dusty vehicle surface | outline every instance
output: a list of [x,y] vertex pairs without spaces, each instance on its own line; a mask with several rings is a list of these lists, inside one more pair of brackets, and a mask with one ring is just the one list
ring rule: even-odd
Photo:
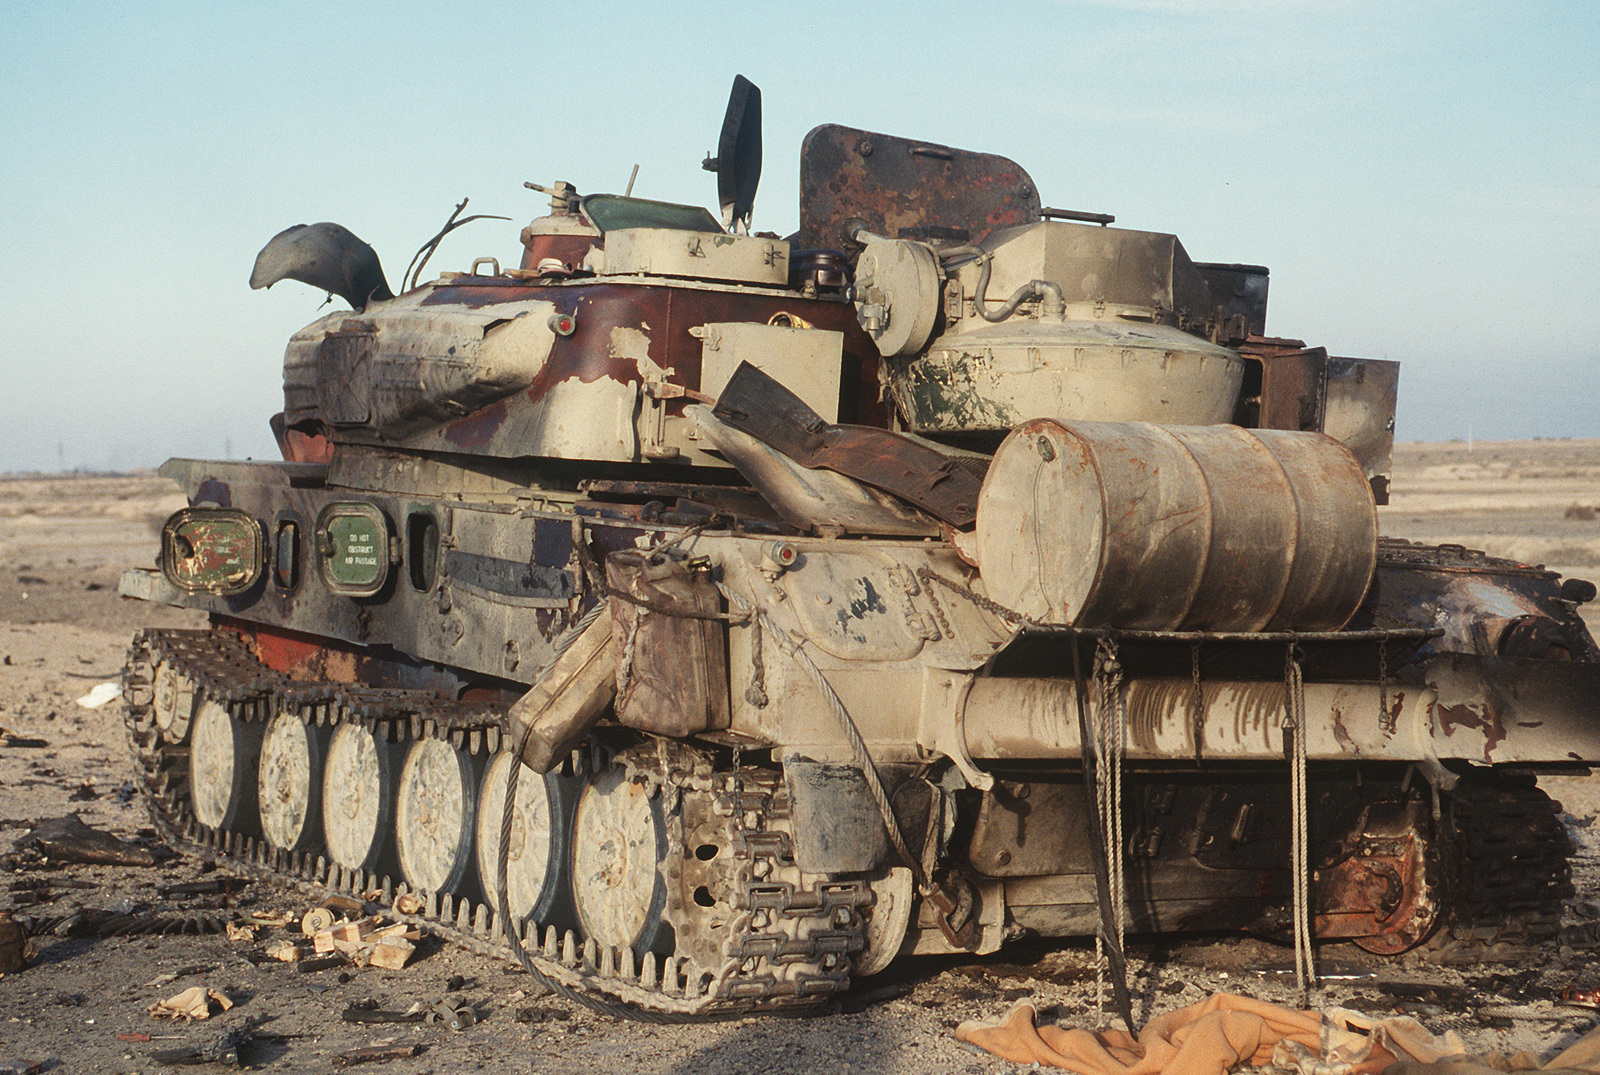
[[788,239],[747,233],[759,162],[759,92],[737,80],[716,164],[723,212],[551,185],[551,212],[525,227],[517,269],[490,259],[392,294],[373,251],[336,224],[289,229],[262,250],[252,285],[302,279],[351,302],[292,336],[285,358],[280,462],[169,461],[191,504],[165,524],[158,569],[125,575],[124,594],[210,612],[209,630],[141,632],[124,678],[130,737],[153,813],[170,831],[213,852],[345,892],[419,895],[416,919],[472,944],[511,945],[547,980],[625,1013],[677,1018],[814,1005],[909,953],[993,952],[1009,938],[1222,928],[1354,943],[1374,952],[1553,932],[1568,884],[1567,838],[1531,773],[1579,770],[1600,757],[1600,653],[1576,612],[1594,586],[1464,549],[1381,539],[1374,505],[1385,498],[1398,368],[1266,335],[1266,269],[1192,262],[1176,236],[1114,228],[1110,217],[1044,207],[1030,175],[1004,158],[837,126],[815,128],[802,144],[800,229]]

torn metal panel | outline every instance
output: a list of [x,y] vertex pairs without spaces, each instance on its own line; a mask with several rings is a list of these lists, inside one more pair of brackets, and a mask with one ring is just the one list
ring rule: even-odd
[[1323,431],[1346,444],[1362,463],[1381,503],[1386,505],[1392,462],[1399,370],[1399,362],[1330,356],[1328,360]]
[[836,531],[859,534],[918,536],[936,536],[940,531],[938,521],[852,478],[830,471],[810,470],[749,435],[717,420],[710,408],[698,404],[687,411],[702,436],[747,478],[788,524],[803,532]]
[[1029,174],[1016,163],[1003,157],[829,124],[812,129],[802,144],[800,171],[800,223],[795,248],[854,249],[853,233],[860,229],[892,238],[948,239],[976,243],[996,229],[1038,220],[1041,199]]
[[1584,662],[1482,656],[1467,654],[1442,654],[1427,661],[1422,672],[1437,693],[1433,723],[1433,740],[1439,757],[1498,764],[1566,760],[1578,762],[1600,759],[1600,722],[1595,719],[1594,701],[1600,697],[1600,665]]
[[742,363],[724,389],[712,414],[727,424],[758,439],[810,468],[827,468],[895,494],[953,526],[964,527],[975,521],[981,478],[971,461],[921,440],[883,429],[827,423],[790,390],[748,363]]

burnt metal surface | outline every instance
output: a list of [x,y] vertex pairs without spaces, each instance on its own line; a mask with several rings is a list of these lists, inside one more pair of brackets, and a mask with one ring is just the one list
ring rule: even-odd
[[795,828],[793,836],[796,863],[806,872],[866,871],[878,868],[889,854],[890,845],[883,821],[861,769],[853,765],[821,762],[797,756],[784,758],[784,778]]
[[1211,294],[1216,339],[1224,343],[1241,341],[1252,335],[1264,337],[1269,285],[1269,270],[1263,266],[1236,264],[1196,263],[1196,267],[1205,279]]
[[1349,627],[1359,629],[1421,624],[1441,633],[1418,653],[1418,658],[1448,652],[1586,662],[1600,661],[1600,652],[1555,572],[1454,545],[1433,546],[1386,538],[1380,541],[1378,565],[1371,588]]
[[645,521],[658,521],[673,525],[684,525],[713,516],[741,531],[759,533],[792,533],[796,530],[784,522],[781,515],[754,489],[745,487],[663,481],[638,481],[595,479],[579,482],[579,489],[598,501],[639,504],[639,518]]
[[563,602],[570,600],[575,592],[573,572],[561,568],[449,550],[444,557],[444,570],[455,583],[502,596],[559,600]]
[[1093,867],[1089,828],[1094,823],[1082,784],[1003,780],[982,797],[967,854],[974,868],[986,876],[1015,877],[1064,873],[1089,873]]
[[1323,431],[1347,445],[1365,467],[1380,505],[1388,503],[1388,485],[1392,464],[1395,412],[1398,392],[1399,362],[1330,356],[1327,361]]
[[[1125,793],[1124,816],[1130,909],[1136,923],[1170,923],[1176,909],[1195,899],[1225,899],[1212,913],[1240,916],[1251,901],[1278,902],[1288,897],[1289,792],[1285,783],[1233,773],[1168,782],[1141,777],[1131,779]],[[1368,950],[1392,954],[1414,947],[1430,933],[1442,908],[1442,864],[1426,852],[1432,834],[1426,797],[1402,792],[1377,769],[1366,786],[1325,772],[1312,778],[1316,932],[1319,937],[1355,939]],[[968,850],[969,862],[982,875],[1016,879],[1053,877],[1057,896],[1072,901],[1066,878],[1079,876],[1077,901],[1093,898],[1087,879],[1093,864],[1087,826],[1093,824],[1082,786],[1045,780],[1014,778],[999,781],[980,803]],[[1218,880],[1229,874],[1252,876],[1250,885]]]
[[1261,379],[1255,414],[1240,416],[1254,419],[1240,423],[1260,428],[1321,432],[1325,410],[1327,351],[1322,348],[1306,348],[1302,341],[1271,338],[1253,337],[1237,347],[1243,357],[1261,364]]
[[978,242],[997,229],[1039,220],[1040,198],[1030,175],[1017,164],[1003,157],[829,124],[812,129],[802,144],[800,171],[800,228],[794,239],[795,248],[855,250],[860,246],[850,238],[858,228],[891,238]]
[[1600,757],[1600,723],[1594,719],[1594,701],[1600,697],[1600,663],[1496,657],[1446,653],[1428,660],[1421,672],[1439,693],[1434,716],[1434,746],[1439,756],[1500,764],[1565,758],[1577,763]]
[[1307,348],[1303,341],[1252,334],[1236,348],[1251,363],[1235,414],[1236,423],[1249,427],[1324,432],[1345,444],[1363,466],[1379,505],[1388,503],[1399,370],[1399,362],[1330,356],[1323,347]]
[[750,364],[743,362],[726,386],[713,413],[721,420],[808,467],[829,469],[895,494],[953,526],[964,527],[975,521],[981,478],[959,459],[923,442],[881,428],[827,423],[789,390]]
[[[427,436],[447,450],[513,456],[519,454],[515,443],[501,443],[495,435],[522,411],[544,399],[555,385],[568,381],[590,383],[604,379],[631,385],[644,380],[636,360],[615,354],[612,342],[617,332],[643,334],[649,362],[667,371],[671,383],[697,389],[701,382],[702,341],[690,331],[715,322],[766,322],[778,314],[796,315],[816,327],[844,333],[839,401],[841,419],[867,424],[888,426],[889,412],[879,398],[879,355],[857,323],[853,308],[840,302],[809,299],[796,295],[707,290],[661,285],[643,285],[602,282],[540,287],[501,280],[462,281],[435,290],[422,306],[459,303],[476,308],[537,298],[552,302],[559,313],[573,316],[577,327],[571,336],[557,336],[548,361],[529,388],[442,426]],[[685,398],[665,400],[668,414],[681,413]],[[347,439],[360,439],[358,430],[341,431]]]
[[1362,948],[1381,954],[1397,954],[1417,945],[1431,932],[1440,911],[1440,863],[1427,854],[1431,832],[1427,803],[1415,797],[1371,804],[1340,845],[1336,860],[1324,860],[1315,870],[1315,933],[1319,938],[1354,937]]

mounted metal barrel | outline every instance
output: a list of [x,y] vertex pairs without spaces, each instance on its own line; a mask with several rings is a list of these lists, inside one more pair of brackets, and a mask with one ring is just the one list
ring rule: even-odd
[[1122,629],[1236,631],[1337,629],[1349,619],[1362,599],[1376,563],[1376,511],[1366,478],[1349,450],[1323,434],[1249,429],[1226,425],[1195,427],[1038,419],[1016,428],[997,451],[979,499],[976,550],[986,590],[993,599],[1042,622]]

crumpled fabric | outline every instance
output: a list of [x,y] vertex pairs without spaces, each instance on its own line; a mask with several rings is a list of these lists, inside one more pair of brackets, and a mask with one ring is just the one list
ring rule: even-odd
[[1398,1069],[1406,1075],[1469,1075],[1430,1066],[1448,1058],[1463,1058],[1465,1049],[1455,1033],[1436,1038],[1414,1019],[1406,1017],[1377,1020],[1347,1010],[1299,1011],[1238,995],[1215,994],[1202,1002],[1153,1018],[1136,1037],[1120,1030],[1093,1031],[1037,1025],[1033,1006],[1019,1003],[1000,1023],[966,1022],[957,1027],[956,1037],[1016,1063],[1049,1065],[1084,1075],[1219,1075],[1244,1066],[1259,1067],[1271,1064],[1307,1075],[1379,1075],[1398,1063],[1421,1065]]
[[1477,1058],[1446,1059],[1433,1064],[1403,1063],[1394,1065],[1383,1075],[1497,1075],[1504,1072],[1537,1071],[1547,1075],[1600,1075],[1600,1028],[1591,1031],[1542,1066],[1535,1056],[1521,1051],[1509,1057],[1497,1053]]
[[160,1001],[149,1009],[149,1014],[157,1017],[202,1020],[210,1017],[213,1002],[225,1012],[233,1007],[233,1002],[224,993],[201,986],[193,986],[165,1000]]

